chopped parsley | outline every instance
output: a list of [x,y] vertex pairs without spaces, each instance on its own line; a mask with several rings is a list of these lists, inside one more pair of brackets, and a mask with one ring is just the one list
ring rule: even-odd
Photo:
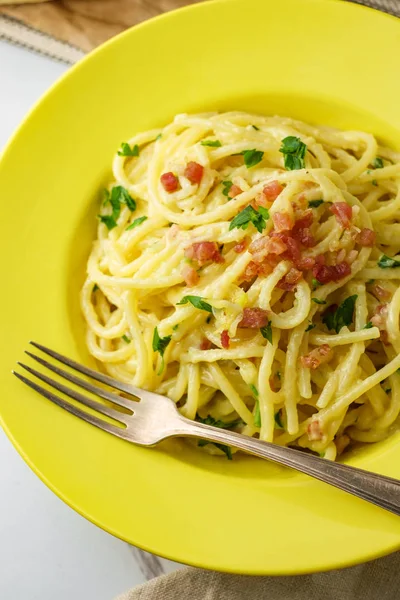
[[179,325],[180,324],[175,324],[177,325],[174,325],[172,329],[174,330],[172,331],[176,331],[178,329]]
[[250,205],[249,205],[235,216],[231,222],[229,227],[229,231],[235,228],[247,229],[248,226],[251,222],[261,234],[266,226],[266,222],[269,218],[269,212],[266,208],[259,206],[257,211]]
[[319,299],[314,297],[315,298],[311,298],[312,301],[317,304],[321,305],[325,305],[326,303],[326,301],[322,300]]
[[149,218],[147,216],[143,216],[134,220],[126,229],[126,231],[130,230],[138,226],[146,220]]
[[371,163],[374,169],[384,168],[384,164],[383,161],[381,157],[376,157]]
[[266,326],[265,326],[259,329],[263,337],[272,344],[272,331],[271,322],[269,321]]
[[99,288],[100,287],[96,284],[94,284],[92,291],[93,293],[97,291]]
[[228,180],[222,182],[223,188],[223,195],[227,196],[227,197],[229,196],[229,192],[233,184],[233,182]]
[[253,124],[253,125],[250,126],[255,130],[258,131],[260,130],[260,128]]
[[362,328],[365,329],[369,329],[373,327],[373,325],[371,321],[370,321]]
[[127,189],[122,186],[114,186],[111,191],[111,193],[105,190],[105,196],[104,205],[111,204],[112,210],[111,215],[99,215],[100,219],[107,227],[110,230],[117,226],[117,221],[120,215],[121,209],[121,204],[125,204],[129,209],[132,212],[136,210],[136,202],[130,195]]
[[261,427],[261,417],[259,400],[257,399],[255,404],[254,421],[254,425],[257,427]]
[[316,208],[320,206],[320,205],[324,203],[324,200],[322,199],[315,199],[317,200],[312,200],[308,202],[308,207],[311,208]]
[[310,322],[308,326],[305,331],[305,332],[309,332],[310,331],[316,327],[316,325]]
[[218,140],[203,140],[200,142],[202,146],[217,147],[221,147],[222,145],[220,141]]
[[275,413],[274,418],[276,426],[276,428],[280,429],[284,429],[283,422],[282,424],[282,419],[281,410],[280,410]]
[[203,447],[211,443],[212,444],[217,448],[220,450],[227,456],[228,460],[232,460],[232,452],[230,447],[226,445],[218,443],[212,442],[210,442],[206,440],[201,439],[197,442],[199,447]]
[[255,385],[253,384],[249,384],[249,386],[253,394],[257,399],[259,395],[259,393]]
[[159,353],[162,359],[160,370],[158,371],[157,375],[161,374],[164,368],[164,353],[171,340],[171,336],[167,336],[160,338],[157,327],[155,327],[154,330],[152,344],[153,351]]
[[197,309],[212,313],[212,306],[208,303],[204,301],[204,299],[199,296],[191,295],[187,295],[182,298],[177,304],[178,305],[183,305],[189,303],[190,303]]
[[400,261],[388,256],[384,255],[382,255],[377,263],[379,267],[383,269],[390,268],[396,268],[400,267]]
[[162,137],[162,133],[160,133],[160,135],[159,133],[155,139],[155,141],[159,141]]
[[126,343],[130,343],[131,341],[131,340],[128,336],[124,334],[122,337],[122,338]]
[[130,156],[135,157],[139,156],[139,147],[136,143],[132,149],[129,144],[125,142],[124,141],[121,145],[121,150],[118,151],[118,155],[121,156]]
[[316,278],[312,278],[312,280],[311,282],[313,287],[313,291],[322,285]]
[[344,300],[334,311],[327,310],[322,318],[322,322],[326,325],[329,330],[333,330],[338,334],[343,327],[351,324],[353,320],[353,316],[357,295],[352,295]]
[[299,137],[291,136],[286,136],[282,141],[282,145],[279,151],[284,155],[284,164],[286,170],[296,170],[301,169],[305,167],[305,163],[304,159],[306,152],[307,148],[306,144],[303,143]]
[[224,429],[232,429],[238,425],[243,423],[242,419],[238,419],[234,421],[228,422],[223,421],[214,419],[210,414],[206,418],[202,418],[197,414],[195,420],[201,423],[212,426]]
[[265,152],[254,149],[248,149],[250,150],[246,150],[241,153],[244,157],[244,161],[247,168],[251,168],[258,164],[258,163],[262,161]]
[[372,181],[372,185],[377,186],[378,186],[378,183],[376,179],[375,179],[373,180]]

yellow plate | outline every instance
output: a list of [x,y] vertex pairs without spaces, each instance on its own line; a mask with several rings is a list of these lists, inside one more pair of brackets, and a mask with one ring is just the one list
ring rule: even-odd
[[[122,141],[140,130],[164,124],[179,112],[237,109],[294,116],[308,121],[371,131],[395,147],[400,148],[400,20],[359,6],[333,0],[228,0],[202,3],[152,20],[121,35],[87,57],[56,84],[29,115],[9,145],[0,164],[2,291],[0,296],[1,332],[0,412],[4,428],[23,457],[48,486],[75,510],[116,536],[159,555],[206,568],[247,574],[292,574],[341,567],[391,552],[400,546],[400,519],[318,482],[249,457],[235,457],[233,462],[204,455],[179,443],[169,449],[141,449],[114,438],[74,418],[26,388],[9,374],[31,338],[88,363],[78,299],[86,258],[94,235],[99,189],[108,178],[112,154]],[[352,464],[400,478],[400,447],[398,434],[383,443],[365,449],[351,459]]]

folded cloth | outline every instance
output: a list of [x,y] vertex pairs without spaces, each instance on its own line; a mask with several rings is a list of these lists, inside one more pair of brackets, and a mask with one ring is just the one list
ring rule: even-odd
[[309,575],[285,577],[254,577],[230,575],[205,571],[200,569],[186,568],[158,578],[140,586],[120,596],[115,600],[398,600],[400,595],[400,552],[384,558],[362,565],[338,571]]

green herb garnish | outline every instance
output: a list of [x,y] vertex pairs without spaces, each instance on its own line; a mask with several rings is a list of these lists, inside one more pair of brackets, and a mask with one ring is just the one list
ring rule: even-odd
[[149,218],[147,216],[143,216],[134,220],[126,229],[126,231],[130,230],[138,226],[146,220]]
[[159,141],[162,137],[162,133],[160,133],[160,135],[159,133],[155,139],[155,141]]
[[310,323],[305,331],[305,332],[309,332],[310,331],[316,327],[316,325],[312,323]]
[[255,385],[253,384],[249,384],[249,388],[250,388],[253,394],[257,399],[259,395],[259,393]]
[[383,161],[381,157],[376,157],[371,163],[374,169],[384,168],[384,164]]
[[182,298],[177,304],[178,305],[183,305],[189,303],[190,303],[196,308],[200,310],[203,310],[212,313],[212,306],[208,303],[204,301],[204,299],[198,296],[191,295],[187,295]]
[[222,145],[220,141],[218,140],[203,140],[200,142],[202,146],[217,147],[221,147]]
[[372,181],[372,185],[377,186],[378,186],[378,183],[376,179],[375,179],[373,180]]
[[206,418],[202,418],[197,414],[195,420],[201,423],[224,429],[232,429],[238,425],[243,423],[242,419],[238,419],[234,421],[229,422],[225,422],[221,420],[215,420],[210,414]]
[[379,267],[383,269],[390,268],[396,268],[400,267],[400,261],[388,256],[384,255],[382,255],[377,263]]
[[117,223],[115,219],[112,215],[99,215],[99,218],[101,222],[107,226],[108,230],[111,230],[117,226]]
[[319,299],[314,297],[315,298],[311,298],[312,301],[317,304],[321,305],[325,305],[326,303],[326,301],[322,300]]
[[249,149],[242,152],[241,153],[244,157],[244,161],[247,168],[251,168],[258,164],[258,163],[262,161],[265,152],[253,149]]
[[178,329],[179,325],[180,324],[177,324],[172,327],[173,331],[176,331]]
[[261,417],[259,400],[257,399],[255,404],[254,421],[254,425],[257,427],[261,427]]
[[284,164],[286,170],[296,170],[301,169],[305,167],[305,163],[304,159],[306,152],[307,148],[306,144],[303,143],[299,137],[291,136],[287,136],[282,141],[282,145],[279,151],[284,155]]
[[275,413],[274,418],[276,426],[279,429],[284,429],[283,422],[282,424],[281,410],[280,410]]
[[167,336],[160,338],[157,327],[155,327],[153,335],[152,346],[154,352],[158,352],[162,359],[161,367],[157,374],[157,376],[161,374],[164,368],[164,354],[165,350],[169,344],[172,336]]
[[227,197],[229,196],[229,192],[233,184],[233,182],[228,180],[222,182],[223,188],[224,188],[222,193]]
[[139,156],[139,147],[136,143],[132,149],[129,144],[125,142],[124,141],[121,145],[121,150],[118,151],[118,155],[121,156],[131,156],[135,157]]
[[240,228],[244,230],[252,223],[260,233],[264,230],[266,226],[266,222],[269,218],[269,214],[268,210],[260,206],[257,211],[250,205],[249,205],[234,217],[229,226],[229,230],[236,228]]
[[93,293],[97,291],[99,288],[100,287],[96,284],[94,284],[92,291]]
[[312,278],[312,280],[311,282],[313,287],[313,291],[322,285],[316,278]]
[[227,456],[228,460],[232,460],[232,452],[230,447],[226,445],[218,443],[212,442],[206,441],[208,440],[202,440],[202,439],[198,441],[198,447],[203,447],[209,444],[212,444],[220,450]]
[[99,215],[100,219],[107,227],[110,230],[117,226],[117,221],[120,215],[121,209],[121,204],[125,204],[132,212],[136,210],[136,203],[124,186],[114,186],[110,192],[106,191],[104,205],[110,203],[112,208],[112,215]]
[[131,339],[127,336],[124,334],[122,337],[122,338],[126,343],[130,343],[131,341]]
[[365,329],[369,329],[373,327],[373,325],[371,321],[370,321],[362,328]]
[[338,334],[343,327],[351,324],[353,320],[353,316],[357,295],[352,295],[344,300],[337,308],[335,311],[326,311],[322,318],[322,322],[327,326],[329,330],[333,330]]
[[259,329],[263,337],[272,344],[272,331],[271,322],[269,321],[266,326],[265,326]]
[[312,200],[308,202],[308,207],[311,208],[316,208],[320,206],[320,205],[324,203],[324,200],[322,199],[318,199],[316,200]]

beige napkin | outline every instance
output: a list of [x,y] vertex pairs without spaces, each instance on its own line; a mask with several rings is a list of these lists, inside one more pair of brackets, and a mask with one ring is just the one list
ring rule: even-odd
[[[190,568],[184,568],[171,574],[160,577],[138,587],[120,596],[115,600],[400,600],[400,554],[398,553],[370,563],[343,570],[312,575],[285,577],[250,577],[229,575]],[[288,547],[288,553],[300,550],[291,544]]]

